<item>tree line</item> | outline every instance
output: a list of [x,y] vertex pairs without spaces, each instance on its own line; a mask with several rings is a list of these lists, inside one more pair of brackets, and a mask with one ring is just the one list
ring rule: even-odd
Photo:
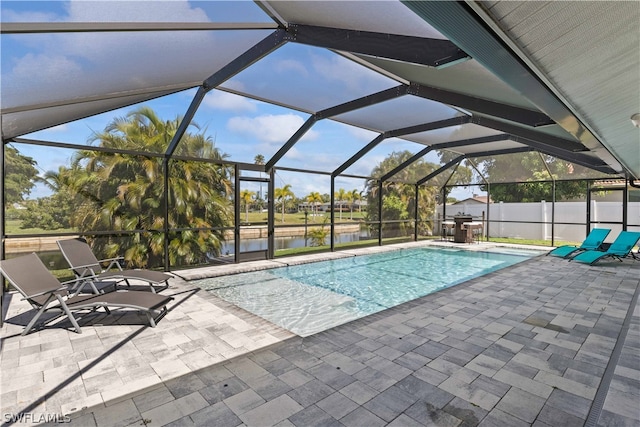
[[[292,189],[292,185],[286,183],[283,187],[275,188],[274,195],[275,209],[280,215],[280,221],[285,223],[285,216],[286,212],[297,211],[297,206],[305,204],[311,209],[311,213],[317,215],[322,204],[329,203],[331,199],[328,193],[321,194],[317,191],[313,191],[301,198],[296,196]],[[357,189],[349,191],[340,188],[334,195],[334,206],[339,212],[339,219],[342,220],[342,213],[346,206],[350,212],[350,219],[353,220],[354,205],[360,203],[364,198],[362,192]],[[240,193],[240,205],[245,214],[245,220],[249,222],[249,212],[251,208],[261,209],[264,202],[257,192],[244,189]],[[362,211],[361,205],[358,205],[358,211]]]

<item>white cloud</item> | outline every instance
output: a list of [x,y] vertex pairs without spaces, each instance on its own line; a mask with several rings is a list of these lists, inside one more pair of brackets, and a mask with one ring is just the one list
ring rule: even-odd
[[82,68],[79,64],[65,56],[44,54],[36,54],[28,53],[17,61],[13,68],[13,73],[18,76],[33,76],[34,71],[39,69],[43,64],[47,64],[47,72],[42,76],[51,76],[57,80],[62,75],[73,80],[82,76]]
[[[228,121],[227,126],[230,131],[256,138],[259,141],[271,144],[281,144],[287,141],[302,125],[304,121],[300,116],[293,114],[283,114],[279,115],[263,115],[255,117],[233,117]],[[310,140],[318,137],[318,132],[310,130],[304,135],[303,139]]]
[[274,65],[275,70],[279,72],[291,72],[295,73],[299,75],[308,76],[309,74],[308,70],[302,62],[297,60],[291,59],[281,60],[277,61]]
[[211,108],[227,111],[238,112],[253,112],[257,110],[257,106],[255,102],[247,98],[223,91],[213,90],[205,97],[203,104]]
[[330,172],[336,169],[344,161],[343,156],[329,153],[318,153],[314,152],[313,154],[305,153],[304,150],[299,150],[295,147],[294,147],[288,151],[279,164],[286,166],[318,171]]
[[234,90],[239,92],[243,92],[247,89],[246,88],[244,83],[236,79],[232,79],[226,81],[220,85],[221,87],[226,88],[230,90]]
[[[73,33],[38,35],[32,37],[10,38],[5,46],[3,39],[3,71],[2,80],[11,83],[3,87],[2,101],[5,105],[58,101],[61,95],[75,98],[156,86],[161,87],[179,82],[200,82],[232,59],[235,51],[244,51],[255,42],[249,37],[240,37],[226,33],[196,32],[157,32]],[[209,22],[206,13],[199,8],[193,8],[188,1],[174,1],[94,2],[72,1],[65,4],[67,14],[49,17],[46,21],[88,22],[149,21],[154,22],[175,21],[178,16],[180,22]],[[195,46],[202,52],[212,52],[220,46],[226,47],[218,53],[196,55],[190,47]],[[33,95],[30,99],[25,99],[24,94],[28,87]]]
[[56,14],[44,12],[24,11],[15,11],[8,8],[2,10],[2,22],[49,22],[57,20]]
[[365,176],[369,176],[374,168],[381,162],[385,159],[385,156],[379,155],[375,155],[373,156],[366,156],[359,160],[344,172],[346,173],[356,175]]
[[371,131],[367,129],[355,127],[356,126],[350,126],[346,128],[351,136],[352,135],[356,140],[369,142],[376,138],[380,134],[377,132]]
[[177,16],[179,22],[208,22],[209,20],[205,12],[199,8],[192,8],[190,2],[174,0],[172,1],[139,1],[121,2],[99,1],[71,1],[67,3],[68,21],[87,22],[133,21],[138,22],[175,22]]
[[327,176],[314,174],[295,173],[283,171],[276,172],[276,187],[281,187],[286,184],[289,184],[296,197],[303,198],[312,192],[318,192],[322,194],[329,193],[330,189],[330,180]]
[[313,55],[311,59],[313,68],[324,78],[329,81],[334,81],[341,82],[349,90],[358,91],[376,91],[393,86],[393,83],[390,79],[366,68],[352,61],[338,55],[325,56]]

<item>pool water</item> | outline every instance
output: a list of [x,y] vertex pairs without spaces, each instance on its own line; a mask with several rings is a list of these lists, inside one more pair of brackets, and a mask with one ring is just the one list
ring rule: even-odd
[[221,298],[301,336],[307,336],[455,285],[460,283],[515,264],[542,253],[538,251],[514,250],[494,248],[490,251],[472,251],[452,249],[417,248],[401,250],[286,267],[201,280],[195,283]]

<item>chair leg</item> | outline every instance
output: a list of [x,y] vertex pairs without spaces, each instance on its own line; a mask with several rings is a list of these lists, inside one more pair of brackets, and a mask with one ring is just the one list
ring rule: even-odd
[[156,326],[156,325],[155,318],[154,320],[152,313],[151,315],[151,311],[146,311],[147,316],[149,323],[152,328],[155,328]]
[[[45,311],[55,309],[56,311],[60,310],[61,312],[52,318],[48,319],[45,324],[49,323],[65,314],[69,317],[76,330],[76,332],[81,333],[80,328],[75,319],[71,314],[66,304],[60,295],[55,295],[51,294],[47,300],[40,308],[25,328],[21,334],[23,336],[27,335],[33,328],[37,321]],[[49,304],[56,298],[60,304],[60,307],[56,307],[48,308]]]
[[82,333],[81,329],[75,318],[64,301],[60,295],[56,295],[57,299],[60,304],[62,309],[66,314],[78,334]]
[[50,297],[40,308],[25,328],[21,334],[23,336],[27,335],[30,330],[32,329],[36,322],[44,312],[46,309],[49,303],[54,299],[51,295]]

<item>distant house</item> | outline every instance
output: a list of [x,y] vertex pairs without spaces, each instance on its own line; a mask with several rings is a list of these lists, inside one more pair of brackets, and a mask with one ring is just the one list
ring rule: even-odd
[[[348,212],[351,210],[351,206],[353,206],[353,211],[355,212],[360,210],[364,211],[367,207],[367,200],[360,200],[352,203],[346,202],[335,202],[334,204],[336,212],[341,209],[344,212]],[[298,204],[298,211],[301,212],[306,210],[311,211],[316,209],[317,206],[317,212],[329,212],[330,203],[327,202],[321,203],[302,202]]]
[[[488,196],[482,196],[474,194],[473,195],[473,196],[469,198],[459,201],[456,202],[452,204],[453,206],[458,205],[470,205],[487,204],[487,202]],[[493,203],[493,201],[489,199],[489,203]]]

